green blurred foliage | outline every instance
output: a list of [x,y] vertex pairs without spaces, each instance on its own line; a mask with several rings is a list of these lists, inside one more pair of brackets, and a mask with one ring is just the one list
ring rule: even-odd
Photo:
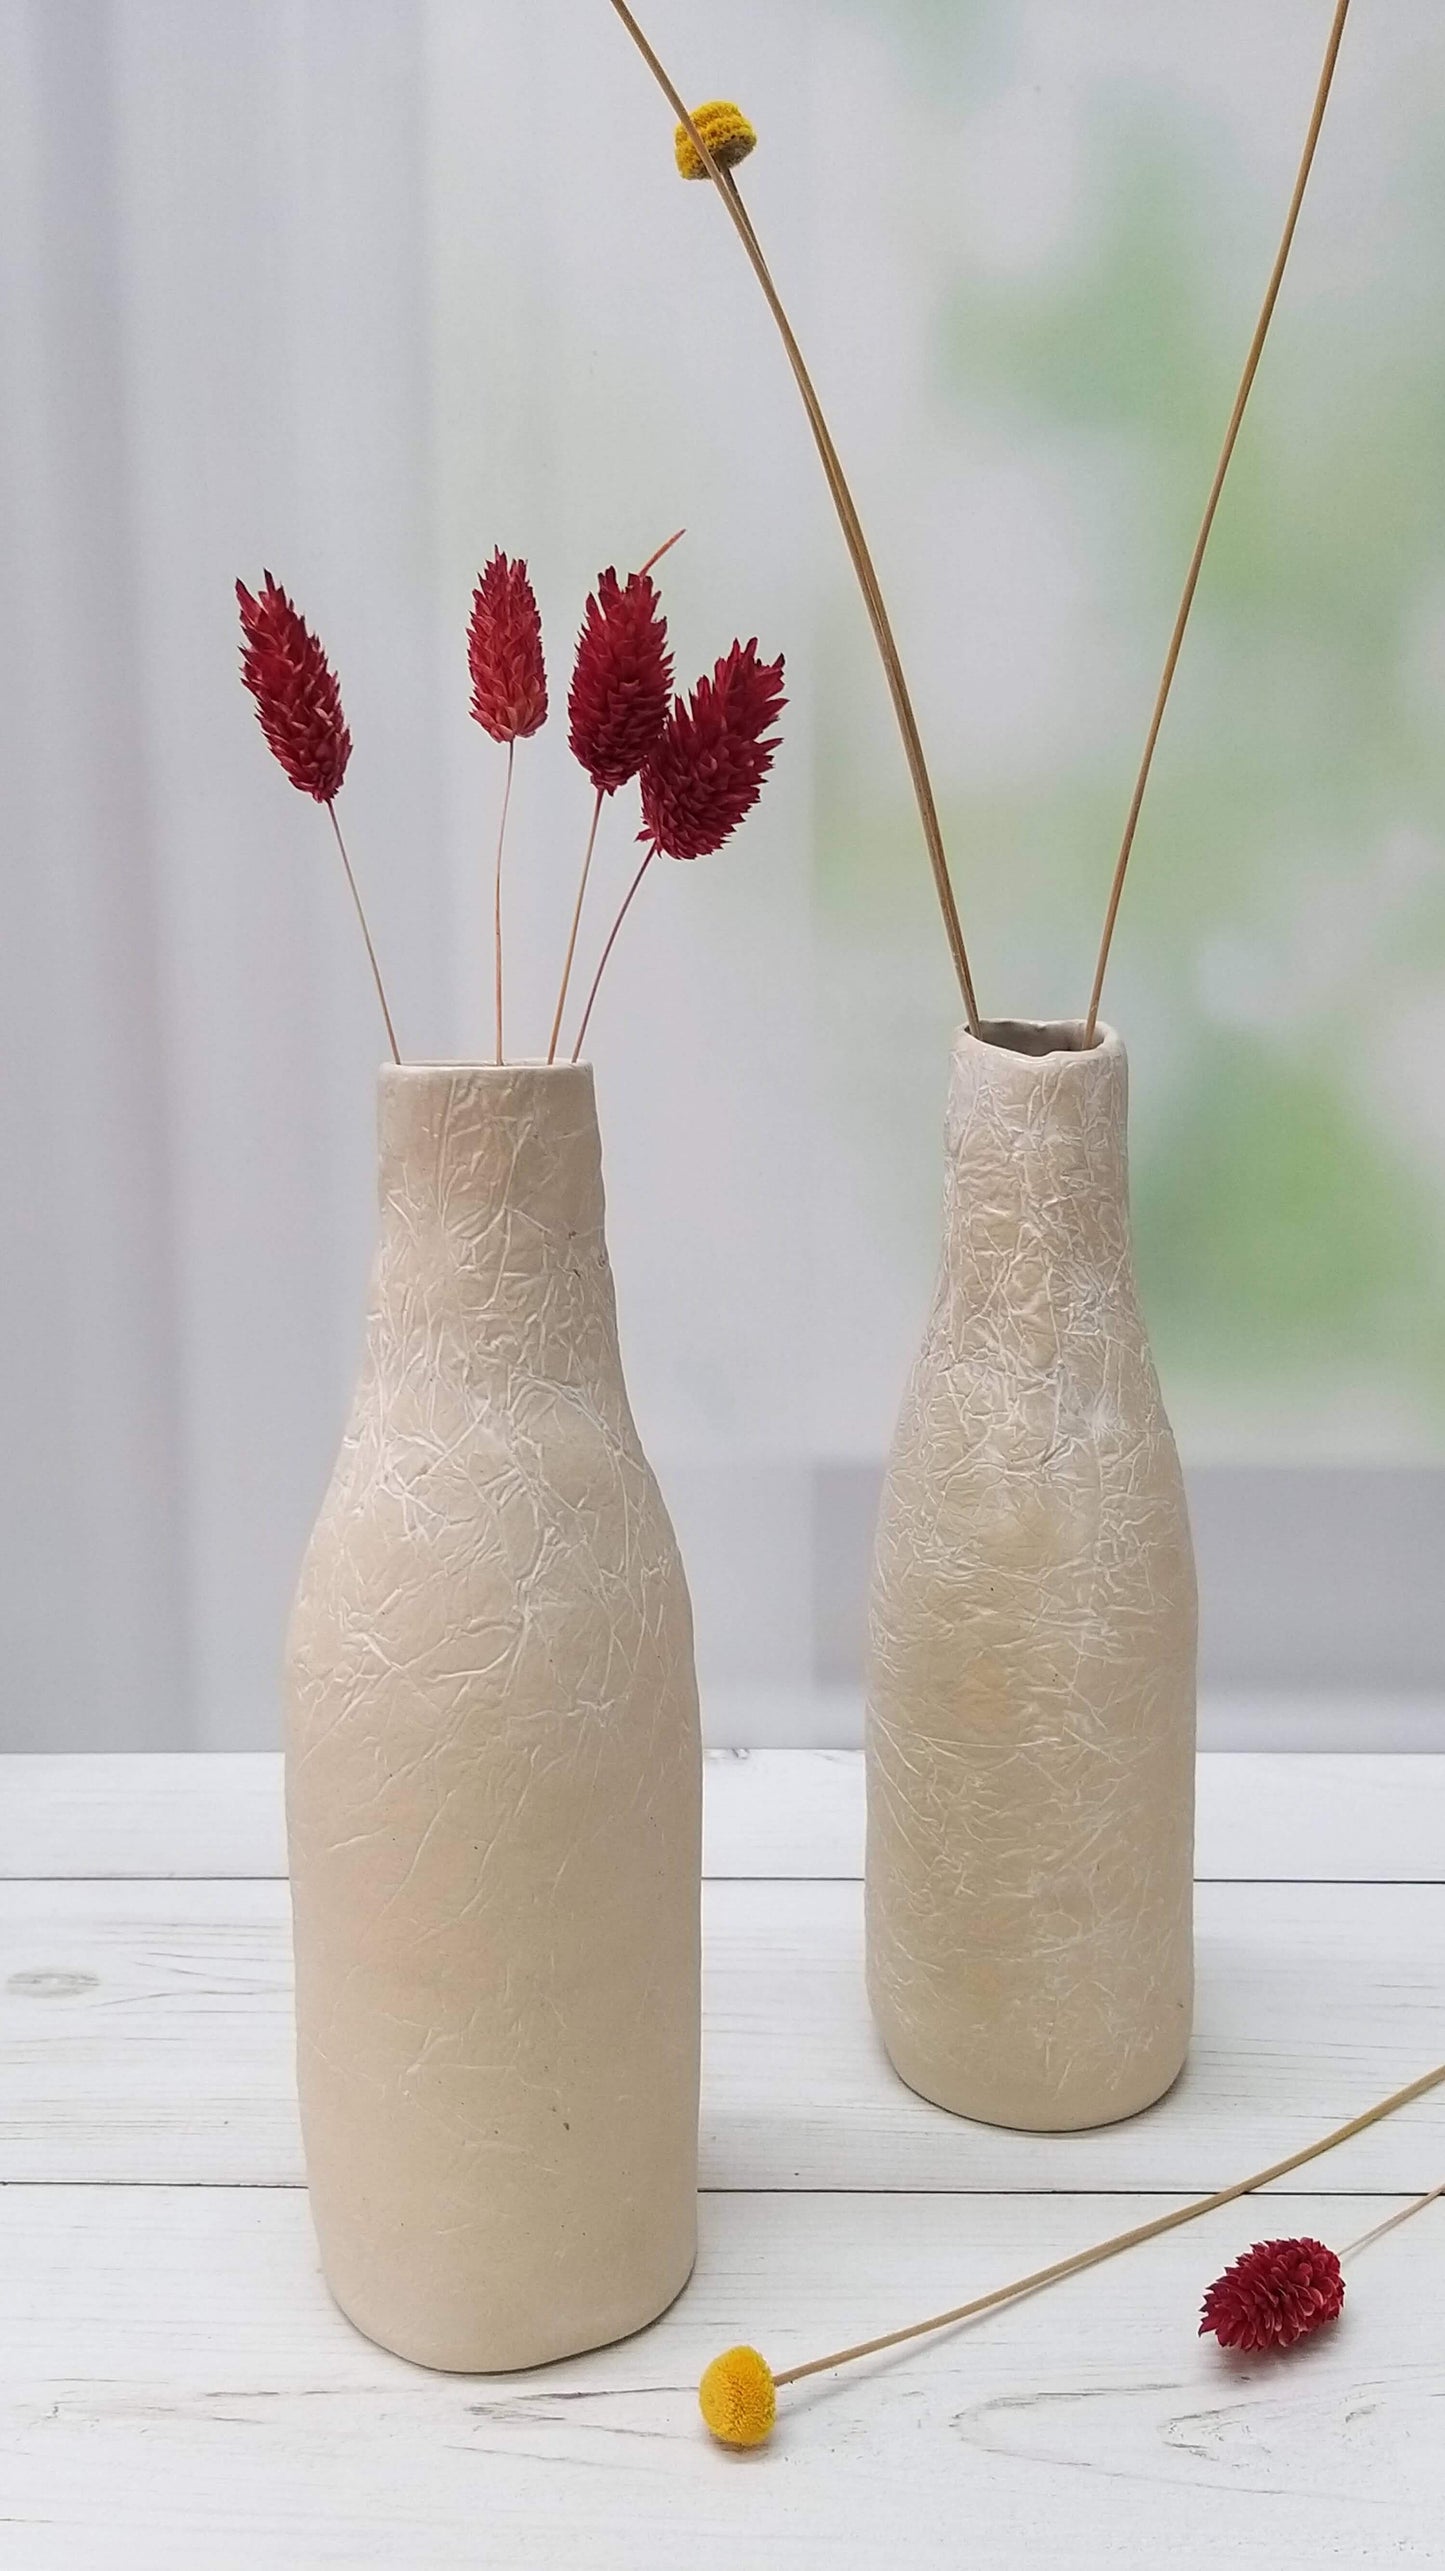
[[[1445,1158],[1400,1102],[1411,1081],[1392,1046],[1407,1019],[1417,1028],[1418,1080],[1440,1082],[1445,1005],[1433,1059],[1417,1025],[1445,995],[1445,139],[1423,66],[1387,100],[1395,141],[1384,243],[1412,245],[1410,260],[1373,279],[1345,258],[1337,300],[1320,273],[1304,310],[1282,304],[1215,532],[1136,850],[1109,993],[1136,1060],[1135,1199],[1141,1278],[1170,1397],[1192,1424],[1241,1417],[1264,1386],[1275,1418],[1351,1413],[1353,1438],[1378,1453],[1445,1445]],[[1242,264],[1237,158],[1188,96],[1114,83],[1090,97],[1080,162],[1080,224],[1063,252],[1003,278],[941,253],[933,282],[929,408],[933,436],[1009,438],[1069,481],[1100,639],[1140,679],[1136,726],[974,791],[955,769],[944,813],[986,1007],[1042,1014],[1082,1007],[1107,879],[1162,650],[1263,278]],[[892,956],[893,1026],[909,1046],[908,966],[938,931],[900,775],[876,773],[876,726],[857,720],[873,671],[841,598],[824,646],[819,762],[824,912],[840,955]],[[997,15],[921,0],[896,13],[851,0],[844,14],[896,33],[904,83],[935,119],[963,97]],[[900,1219],[925,1221],[924,1157],[895,1162]],[[1280,213],[1259,199],[1245,236],[1272,242]],[[1101,493],[1132,493],[1125,541]]]

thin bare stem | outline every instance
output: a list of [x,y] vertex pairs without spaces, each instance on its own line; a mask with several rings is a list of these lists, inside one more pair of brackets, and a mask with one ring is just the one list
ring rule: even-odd
[[635,895],[656,852],[654,847],[650,846],[629,888],[607,939],[585,1007],[571,1058],[574,1063],[578,1060],[604,971],[621,928]]
[[598,788],[596,793],[562,974],[558,1000],[550,1037],[547,1061],[550,1065],[555,1059],[563,1013],[574,959],[588,879],[604,800],[604,789]]
[[922,2322],[869,2339],[775,2375],[774,2382],[780,2387],[972,2318],[1029,2293],[1083,2271],[1209,2213],[1280,2178],[1338,2146],[1445,2081],[1444,2063],[1316,2142],[1237,2183],[1145,2223]]
[[494,878],[494,980],[495,1058],[499,1066],[503,1061],[503,981],[501,892],[503,847],[512,786],[516,739],[508,741],[506,775],[496,847]]
[[646,576],[683,536],[686,532],[686,528],[679,528],[654,551],[640,568],[639,577]]
[[356,880],[347,851],[333,801],[328,799],[326,806],[362,932],[394,1062],[400,1064],[401,1058],[376,954]]
[[803,356],[733,176],[717,162],[681,96],[624,0],[611,3],[690,139],[731,220],[760,285],[792,369],[875,636],[900,731],[950,949],[971,1032],[979,1033],[977,1004],[934,794],[911,700],[888,613],[852,495]]
[[1413,2217],[1445,2194],[1445,2180],[1349,2244],[1339,2255],[1342,2261],[1375,2242]]
[[1235,399],[1186,576],[1117,857],[1087,1015],[1085,1045],[1092,1046],[1118,910],[1152,762],[1214,519],[1287,265],[1327,103],[1350,0],[1338,0],[1312,112],[1283,231]]

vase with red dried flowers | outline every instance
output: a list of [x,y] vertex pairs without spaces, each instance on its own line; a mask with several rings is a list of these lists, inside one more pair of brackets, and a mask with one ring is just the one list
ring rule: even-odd
[[[579,1056],[604,969],[641,879],[658,853],[690,859],[721,846],[756,801],[776,746],[782,666],[737,643],[685,701],[672,699],[672,659],[651,563],[624,581],[607,569],[586,603],[569,700],[570,741],[595,797],[546,1060],[505,1061],[502,856],[517,742],[540,732],[549,711],[540,617],[526,564],[496,551],[477,582],[468,637],[472,715],[508,752],[492,873],[494,1062],[410,1064],[394,1057],[380,1072],[380,1232],[363,1362],[336,1466],[303,1562],[286,1650],[287,1805],[296,1971],[298,2082],[311,2198],[326,2275],[339,2304],[372,2338],[423,2364],[472,2371],[529,2367],[620,2337],[652,2319],[680,2290],[694,2261],[699,2037],[700,1746],[689,1595],[669,1518],[633,1423],[620,1361],[592,1070]],[[258,598],[241,591],[246,682],[269,743],[294,784],[333,809],[351,749],[336,682],[319,646],[269,576]],[[604,803],[638,778],[644,855],[603,946],[569,1061],[557,1053]]]
[[926,757],[889,612],[841,457],[736,174],[758,140],[741,108],[722,98],[690,110],[628,3],[611,4],[672,110],[677,172],[715,195],[757,280],[797,387],[884,668],[962,1003],[946,1117],[945,1234],[933,1304],[900,1414],[884,1484],[874,1552],[867,1682],[867,1954],[872,2007],[894,2064],[912,2087],[958,2113],[1041,2129],[1079,2127],[1129,2115],[1162,2094],[1182,2065],[1191,2019],[1195,1580],[1183,1485],[1135,1291],[1128,1226],[1125,1053],[1099,1016],[1103,980],[1156,746],[1207,546],[1296,231],[1350,1],[1337,0],[1287,215],[1191,553],[1115,861],[1087,1012],[1060,1023],[981,1015]]

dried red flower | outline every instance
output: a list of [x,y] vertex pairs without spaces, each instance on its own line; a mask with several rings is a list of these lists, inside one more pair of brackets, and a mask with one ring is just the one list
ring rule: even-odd
[[259,596],[253,596],[238,579],[236,586],[243,633],[242,676],[256,702],[258,718],[268,745],[294,785],[321,803],[331,803],[341,787],[353,744],[344,719],[338,683],[323,650],[288,597],[266,571]]
[[1337,2254],[1316,2240],[1300,2238],[1258,2242],[1211,2285],[1204,2301],[1199,2335],[1214,2334],[1222,2345],[1252,2351],[1284,2349],[1340,2316],[1344,2300],[1344,2283]]
[[673,667],[658,592],[647,573],[634,572],[623,587],[611,567],[600,575],[596,590],[586,602],[569,697],[569,744],[599,794],[612,794],[640,770],[662,732],[671,698]]
[[717,662],[711,679],[701,678],[688,701],[676,698],[663,730],[641,773],[643,837],[657,852],[692,860],[719,848],[755,804],[779,743],[777,737],[762,737],[787,704],[782,685],[784,662],[761,663],[755,639],[745,645],[735,642],[728,654]]
[[547,717],[548,701],[539,612],[524,560],[511,561],[498,548],[485,567],[474,591],[468,641],[473,716],[496,741],[506,743],[535,734]]

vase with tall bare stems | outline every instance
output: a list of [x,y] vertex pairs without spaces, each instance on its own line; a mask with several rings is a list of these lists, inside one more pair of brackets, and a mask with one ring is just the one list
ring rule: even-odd
[[1191,2018],[1196,1582],[1181,1475],[1134,1286],[1128,1221],[1125,1049],[1099,1016],[1106,965],[1159,731],[1213,523],[1294,236],[1350,0],[1337,0],[1288,213],[1195,542],[1125,823],[1087,1012],[1061,1023],[981,1017],[918,725],[877,571],[839,453],[736,175],[758,137],[730,99],[690,110],[626,0],[610,2],[673,111],[679,174],[711,185],[757,279],[795,381],[884,667],[963,1005],[947,1104],[944,1236],[935,1295],[887,1465],[872,1570],[867,1686],[867,1955],[872,2008],[894,2064],[908,2084],[956,2113],[1036,2129],[1085,2127],[1137,2112],[1170,2085],[1184,2060]]
[[[689,1592],[669,1517],[634,1424],[620,1357],[592,1066],[557,1050],[603,800],[638,778],[646,848],[592,978],[583,1024],[642,874],[656,857],[694,858],[722,844],[756,799],[773,756],[782,667],[738,643],[686,699],[674,698],[666,626],[647,569],[623,582],[604,572],[587,607],[570,701],[570,740],[596,796],[547,1059],[505,1060],[502,827],[493,864],[492,1062],[402,1062],[369,931],[366,940],[393,1054],[379,1074],[379,1238],[363,1358],[339,1453],[300,1571],[285,1656],[287,1812],[296,1978],[297,2072],[308,2181],[326,2278],[342,2310],[385,2347],[431,2367],[486,2372],[534,2366],[622,2337],[652,2320],[684,2285],[695,2256],[699,2040],[700,1740]],[[331,809],[351,751],[334,674],[289,600],[269,580],[258,599],[242,591],[245,671],[268,740],[294,784]],[[548,712],[540,619],[525,564],[495,552],[477,586],[468,641],[473,715],[506,752],[504,824],[517,742],[539,732]]]

